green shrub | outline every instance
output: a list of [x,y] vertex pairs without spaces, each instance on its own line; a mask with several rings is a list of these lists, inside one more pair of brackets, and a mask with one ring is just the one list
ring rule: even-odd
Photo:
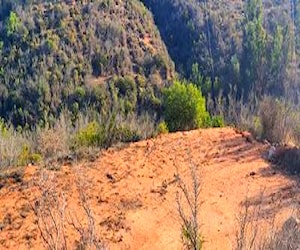
[[115,134],[117,141],[119,141],[127,143],[132,142],[136,142],[140,140],[141,138],[141,136],[136,131],[132,129],[128,126],[124,126],[117,128]]
[[101,126],[96,122],[90,122],[86,127],[82,129],[75,135],[74,142],[74,146],[77,147],[83,146],[84,147],[96,146],[100,146],[104,143],[105,139],[105,137],[104,128]]
[[167,88],[163,91],[163,100],[164,116],[167,124],[170,131],[187,130],[198,128],[206,125],[209,117],[205,104],[205,99],[202,95],[201,91],[194,85],[190,83],[176,81],[171,87]]
[[128,113],[133,112],[135,107],[134,106],[129,100],[125,100],[124,103],[124,110],[125,114],[130,114]]
[[125,115],[126,115],[134,111],[135,108],[137,103],[137,87],[135,82],[133,78],[128,76],[126,77],[122,77],[115,80],[115,90],[117,91],[118,95],[118,99],[121,106],[123,107],[123,111]]
[[167,134],[169,131],[167,124],[165,121],[163,121],[159,123],[157,127],[156,132],[157,135],[162,134]]
[[224,118],[221,116],[213,116],[211,119],[211,126],[216,128],[217,127],[224,127],[225,125]]
[[41,155],[36,153],[32,153],[30,147],[27,145],[23,145],[20,154],[19,153],[17,164],[21,166],[24,166],[30,163],[38,163],[42,161],[42,157]]
[[253,134],[259,138],[262,138],[263,130],[261,119],[259,116],[254,116],[253,121],[253,126],[252,130],[250,127],[249,131]]
[[133,78],[129,77],[122,77],[117,79],[115,85],[119,91],[119,93],[121,96],[125,96],[136,92],[136,84]]
[[9,36],[13,34],[13,33],[17,31],[20,25],[20,20],[16,13],[12,11],[11,13],[10,11],[10,14],[6,24],[6,29],[8,37]]

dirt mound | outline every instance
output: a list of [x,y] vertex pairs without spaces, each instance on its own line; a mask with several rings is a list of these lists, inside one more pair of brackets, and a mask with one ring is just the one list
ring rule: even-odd
[[[237,227],[237,217],[247,196],[254,207],[264,188],[264,198],[261,204],[262,217],[286,210],[297,192],[296,184],[291,180],[275,172],[261,156],[266,150],[266,146],[246,139],[244,135],[230,128],[191,131],[165,135],[158,138],[131,144],[123,148],[109,149],[103,152],[95,162],[62,167],[59,171],[42,170],[35,167],[27,167],[22,176],[10,174],[3,175],[0,180],[0,249],[41,249],[45,247],[42,236],[51,241],[50,231],[54,239],[59,234],[70,248],[77,246],[86,232],[91,232],[91,226],[95,227],[93,239],[111,249],[182,249],[180,222],[176,206],[176,194],[179,190],[176,180],[178,173],[188,182],[189,178],[189,165],[193,162],[197,164],[201,183],[201,200],[200,215],[201,231],[205,241],[203,249],[233,249]],[[41,229],[44,233],[51,222],[51,217],[63,219],[64,223],[57,223],[53,232],[48,227],[48,234],[41,235]]]

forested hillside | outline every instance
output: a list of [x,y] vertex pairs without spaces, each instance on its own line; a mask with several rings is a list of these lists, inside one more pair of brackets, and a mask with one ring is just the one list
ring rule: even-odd
[[[299,46],[300,12],[300,2],[295,0],[288,0],[274,1],[270,0],[226,1],[196,0],[142,0],[153,13],[157,25],[179,72],[186,77],[201,85],[203,90],[214,95],[220,90],[228,92],[230,86],[235,86],[240,92],[249,93],[252,89],[258,95],[269,94],[278,96],[283,95],[291,85],[299,84],[296,79],[299,73],[297,61],[300,55]],[[198,78],[199,73],[207,79]]]
[[125,1],[121,0],[73,1],[42,1],[0,0],[0,116],[15,125],[32,126],[40,122],[44,123],[55,119],[63,109],[69,110],[75,115],[89,106],[99,110],[107,111],[111,109],[111,96],[115,92],[125,100],[124,108],[126,112],[136,111],[137,105],[141,111],[155,99],[153,90],[155,85],[160,85],[174,76],[174,66],[170,59],[149,11],[137,0]]
[[[246,1],[154,0],[143,0],[51,1],[23,1],[1,0],[0,8],[0,116],[16,125],[32,125],[38,122],[47,122],[59,116],[61,110],[66,109],[75,114],[89,106],[104,110],[110,110],[113,92],[118,92],[123,99],[122,109],[128,113],[158,107],[154,86],[160,86],[175,77],[174,67],[167,50],[175,63],[177,72],[200,87],[206,96],[211,95],[214,100],[220,93],[227,94],[234,88],[238,97],[247,97],[251,91],[257,96],[268,94],[279,96],[287,95],[290,89],[298,89],[298,58],[300,54],[300,41],[298,33],[300,26],[299,1],[293,0],[272,1],[250,0]],[[124,83],[128,91],[117,89],[120,84],[116,83],[120,77],[125,77]],[[162,36],[162,41],[151,14],[143,5],[143,2],[152,13]],[[116,89],[107,90],[106,85],[110,88],[116,85]],[[109,103],[106,108],[103,103]]]
[[[45,159],[63,156],[86,149],[108,147],[115,143],[136,141],[170,131],[187,130],[205,127],[231,125],[249,130],[258,137],[278,142],[287,141],[300,142],[299,82],[300,32],[300,1],[296,0],[222,0],[218,1],[206,0],[66,0],[0,0],[0,161],[5,166],[32,162],[36,153]],[[49,144],[54,137],[58,140]]]

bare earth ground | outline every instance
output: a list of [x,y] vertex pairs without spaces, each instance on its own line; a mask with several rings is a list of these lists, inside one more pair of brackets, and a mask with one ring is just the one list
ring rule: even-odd
[[200,213],[201,231],[205,241],[203,249],[233,249],[237,227],[237,217],[247,196],[253,207],[259,203],[260,193],[264,189],[264,197],[261,204],[262,215],[261,220],[263,224],[266,217],[278,212],[286,214],[296,196],[297,190],[296,181],[273,170],[262,156],[267,151],[267,146],[255,142],[251,143],[241,134],[230,128],[189,131],[166,135],[149,140],[131,144],[122,149],[109,149],[101,153],[100,157],[95,162],[63,167],[57,171],[43,170],[33,167],[27,167],[21,179],[16,176],[0,180],[0,249],[44,249],[38,226],[39,222],[34,212],[41,195],[41,186],[59,193],[58,197],[65,197],[66,202],[65,217],[66,224],[65,229],[69,248],[74,249],[73,243],[79,237],[70,225],[71,218],[78,218],[85,226],[78,190],[83,190],[95,218],[97,234],[109,249],[182,249],[180,222],[176,206],[176,193],[179,189],[175,177],[178,172],[187,182],[191,182],[189,174],[189,167],[192,162],[199,165],[198,172],[201,182],[201,206]]

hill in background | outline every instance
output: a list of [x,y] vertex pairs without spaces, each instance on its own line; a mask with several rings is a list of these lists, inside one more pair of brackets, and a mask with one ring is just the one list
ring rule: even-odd
[[[108,110],[108,107],[103,107],[103,103],[107,102],[103,96],[112,95],[106,92],[105,83],[115,82],[118,77],[131,77],[131,82],[140,83],[137,95],[147,86],[160,85],[171,79],[174,75],[174,67],[149,11],[138,1],[109,0],[101,1],[26,1],[4,0],[0,2],[0,116],[16,125],[33,125],[41,120],[45,121],[50,117],[57,117],[65,107],[74,113],[84,109],[88,106]],[[132,103],[134,110],[137,103]]]
[[[300,28],[299,2],[286,0],[278,1],[268,0],[264,1],[258,0],[243,1],[239,0],[232,1],[190,0],[142,0],[151,11],[164,41],[175,64],[178,72],[201,86],[204,92],[212,94],[222,92],[228,93],[231,87],[236,86],[240,92],[248,93],[253,90],[259,95],[267,93],[274,95],[281,96],[285,94],[285,88],[289,88],[293,81],[292,71],[298,67],[294,64],[300,56],[298,32]],[[198,77],[199,72],[206,80]],[[207,79],[212,83],[207,83]]]

